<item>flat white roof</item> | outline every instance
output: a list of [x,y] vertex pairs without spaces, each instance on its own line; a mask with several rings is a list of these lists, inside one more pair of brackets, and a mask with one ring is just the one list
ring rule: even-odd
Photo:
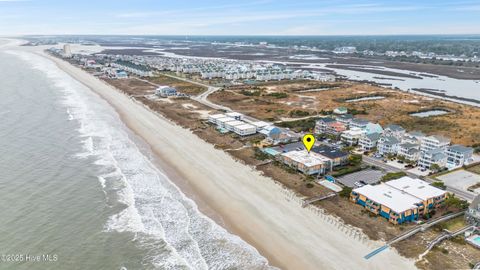
[[403,192],[397,189],[382,183],[378,185],[366,185],[359,188],[352,190],[355,192],[362,195],[375,202],[385,206],[389,208],[393,211],[397,213],[401,213],[407,210],[417,208],[416,204],[422,203],[422,200],[405,192]]
[[362,135],[366,133],[365,130],[357,128],[352,128],[354,129],[345,130],[345,131],[341,133],[344,134],[352,136],[358,136]]
[[232,126],[237,126],[245,124],[245,122],[237,120],[235,120],[231,121],[225,122],[225,125]]
[[231,112],[224,114],[231,117],[242,116],[243,116],[243,114],[236,112]]
[[385,183],[387,185],[408,193],[420,199],[425,200],[431,199],[431,198],[440,196],[446,193],[446,191],[440,189],[429,185],[429,183],[419,179],[415,179],[405,176],[398,179],[389,181]]
[[223,118],[227,117],[223,114],[213,114],[215,115],[210,115],[207,117],[215,119]]
[[248,124],[242,124],[244,125],[235,126],[235,129],[242,130],[254,129],[256,130],[255,126]]
[[260,128],[265,127],[270,125],[269,123],[262,121],[258,121],[256,122],[252,122],[251,124],[255,126]]
[[235,119],[230,117],[225,117],[216,119],[217,121],[218,122],[225,122],[223,123],[231,121],[235,121]]
[[282,154],[282,155],[287,157],[299,163],[301,163],[308,167],[319,165],[323,164],[331,160],[327,158],[317,154],[314,152],[307,153],[309,152],[306,150],[295,150]]

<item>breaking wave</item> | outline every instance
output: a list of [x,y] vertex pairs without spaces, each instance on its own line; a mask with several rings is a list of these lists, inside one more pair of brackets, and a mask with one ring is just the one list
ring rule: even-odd
[[257,250],[237,236],[230,233],[200,212],[196,204],[182,193],[151,161],[139,148],[140,141],[126,128],[113,108],[86,87],[58,68],[52,61],[32,53],[16,51],[9,52],[28,62],[47,76],[63,94],[62,104],[69,120],[78,122],[79,126],[78,131],[83,141],[83,153],[78,153],[77,158],[94,158],[97,165],[102,168],[98,179],[99,187],[104,191],[106,207],[110,207],[114,212],[105,223],[105,232],[130,232],[140,247],[146,251],[143,264],[159,269],[271,269],[266,259],[259,254]]

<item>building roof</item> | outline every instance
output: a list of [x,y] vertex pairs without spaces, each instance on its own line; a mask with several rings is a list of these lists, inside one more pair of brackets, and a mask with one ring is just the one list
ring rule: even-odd
[[350,154],[349,153],[341,151],[338,149],[325,145],[321,145],[319,146],[313,147],[311,151],[326,157],[330,159],[334,159],[342,157],[346,157]]
[[415,144],[407,142],[405,143],[400,144],[401,149],[402,148],[409,149],[414,149],[419,147],[419,145],[417,144]]
[[362,125],[366,125],[370,123],[371,122],[365,119],[359,118],[355,118],[350,122],[353,124]]
[[466,147],[462,145],[453,145],[448,148],[449,152],[450,151],[462,153],[468,153],[473,152],[473,148],[469,147]]
[[242,117],[243,115],[243,114],[236,112],[228,112],[230,113],[226,113],[225,115],[231,117],[235,117],[233,118],[238,117]]
[[429,185],[429,183],[419,179],[415,179],[405,176],[398,179],[389,181],[385,183],[387,185],[407,193],[418,198],[422,200],[427,200],[436,197],[440,196],[446,193],[446,191],[440,189]]
[[218,119],[227,117],[223,114],[215,114],[214,115],[210,115],[207,117],[214,119]]
[[359,188],[352,190],[355,192],[364,196],[373,201],[377,203],[385,206],[389,208],[393,211],[399,214],[407,210],[417,208],[417,204],[421,204],[422,200],[405,192],[403,192],[395,188],[382,183],[378,185],[366,185]]
[[398,125],[394,124],[392,124],[388,125],[385,129],[385,130],[389,130],[395,132],[401,132],[406,130],[402,127]]
[[451,140],[448,138],[444,136],[440,135],[432,135],[426,138],[437,140],[440,143],[450,143]]
[[236,119],[229,117],[224,117],[222,118],[217,118],[217,120],[216,118],[217,122],[222,122],[226,123],[225,122],[233,121]]
[[237,120],[235,120],[231,121],[225,122],[225,125],[233,126],[237,126],[245,124],[245,122]]
[[364,136],[370,140],[370,141],[374,142],[378,141],[381,136],[381,133],[369,133],[371,134],[366,134],[366,136]]
[[444,158],[446,158],[446,154],[444,153],[443,149],[439,148],[435,148],[430,150],[426,152],[425,151],[425,155],[431,156],[432,157],[431,160],[436,161],[440,160]]
[[377,133],[381,133],[383,132],[383,128],[378,124],[369,122],[366,127],[366,130],[367,134]]
[[283,154],[281,155],[291,159],[308,167],[310,167],[318,165],[322,165],[331,160],[329,159],[313,152],[309,152],[305,150],[294,150],[296,151],[291,151]]
[[256,130],[256,127],[252,125],[248,124],[245,124],[241,125],[235,126],[235,129],[241,130],[245,130],[254,129]]
[[382,143],[385,144],[392,145],[400,143],[400,142],[396,137],[390,136],[383,136],[382,139]]

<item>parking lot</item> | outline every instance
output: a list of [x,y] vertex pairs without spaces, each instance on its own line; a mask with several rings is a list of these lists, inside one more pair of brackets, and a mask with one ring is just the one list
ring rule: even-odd
[[380,170],[376,170],[368,169],[369,170],[364,170],[346,175],[338,178],[336,178],[336,180],[345,186],[347,186],[353,188],[359,187],[355,185],[356,182],[360,183],[360,181],[362,181],[366,184],[374,184],[380,182],[382,177],[384,174],[384,172]]
[[[453,172],[439,176],[436,178],[443,181],[446,186],[451,187],[465,191],[471,186],[476,185],[474,184],[480,183],[480,175],[468,171],[462,170],[458,170]],[[475,191],[476,194],[480,194],[480,188],[477,188]]]

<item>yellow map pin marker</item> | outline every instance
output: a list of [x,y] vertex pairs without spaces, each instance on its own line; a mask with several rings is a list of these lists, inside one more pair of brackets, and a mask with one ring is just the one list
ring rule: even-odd
[[313,146],[315,142],[315,137],[311,134],[307,134],[303,136],[302,141],[304,145],[308,152],[310,152],[310,151]]

